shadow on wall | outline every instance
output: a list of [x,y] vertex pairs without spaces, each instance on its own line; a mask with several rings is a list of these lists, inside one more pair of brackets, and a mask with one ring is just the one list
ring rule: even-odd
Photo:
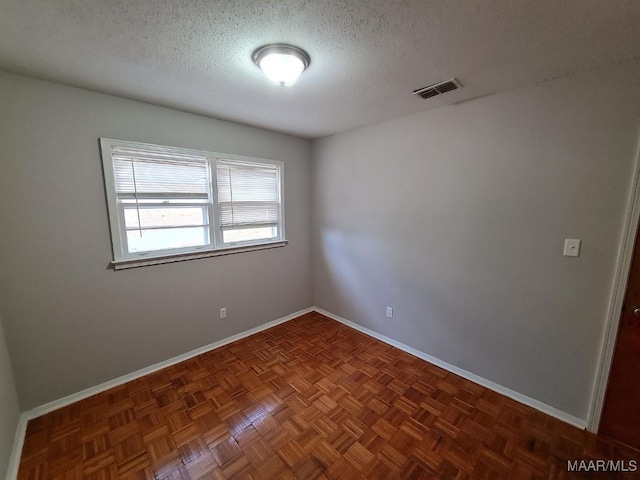
[[[377,302],[371,302],[371,293],[365,284],[360,280],[368,265],[370,265],[373,257],[363,256],[363,249],[356,249],[351,246],[367,243],[374,244],[375,240],[362,235],[353,234],[349,235],[342,230],[326,230],[321,232],[319,250],[321,265],[320,270],[327,274],[323,288],[329,289],[337,311],[332,313],[343,315],[348,319],[373,327],[371,321],[376,318]],[[379,256],[374,259],[377,263],[383,257]],[[344,239],[347,234],[351,239]],[[385,270],[390,274],[388,266]]]
[[[379,237],[335,229],[325,229],[320,232],[316,267],[321,294],[317,300],[318,306],[338,315],[456,366],[475,373],[477,358],[491,363],[489,337],[478,332],[489,329],[500,331],[494,320],[483,312],[470,312],[463,301],[456,302],[460,280],[448,270],[443,271],[436,265],[416,257],[416,245],[410,246],[386,245]],[[500,362],[505,358],[518,358],[518,345],[505,337],[501,342]],[[492,302],[495,318],[512,315],[507,306]],[[387,318],[385,314],[386,305],[394,308],[394,318]],[[454,351],[444,349],[443,345],[455,345]],[[495,290],[498,286],[486,285],[485,289]],[[401,276],[395,265],[403,265]],[[471,298],[477,292],[468,292]],[[502,370],[499,363],[494,368]],[[459,321],[462,317],[468,321]]]

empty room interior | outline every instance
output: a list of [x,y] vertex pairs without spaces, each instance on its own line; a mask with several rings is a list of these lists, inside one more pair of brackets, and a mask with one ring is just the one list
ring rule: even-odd
[[314,480],[637,478],[640,449],[640,252],[634,257],[640,206],[640,2],[629,0],[348,1],[108,0],[0,0],[0,479]]

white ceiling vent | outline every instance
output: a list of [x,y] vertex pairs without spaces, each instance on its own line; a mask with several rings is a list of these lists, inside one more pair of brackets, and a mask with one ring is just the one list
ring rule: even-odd
[[441,82],[425,87],[418,89],[413,91],[412,94],[419,96],[424,99],[427,99],[462,87],[461,83],[456,79],[454,78],[449,80]]

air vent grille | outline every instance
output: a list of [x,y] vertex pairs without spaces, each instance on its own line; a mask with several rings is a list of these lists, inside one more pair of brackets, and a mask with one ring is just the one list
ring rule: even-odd
[[454,78],[449,80],[418,89],[413,91],[412,95],[417,95],[424,99],[426,99],[463,87],[457,79]]

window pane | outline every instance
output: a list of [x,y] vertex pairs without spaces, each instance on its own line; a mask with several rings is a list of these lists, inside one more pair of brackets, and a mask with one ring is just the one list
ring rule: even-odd
[[277,227],[265,227],[261,228],[255,228],[223,231],[223,243],[229,243],[243,242],[247,241],[268,239],[277,237]]
[[208,232],[208,227],[191,227],[187,228],[158,229],[154,230],[133,230],[127,232],[128,251],[131,253],[190,247],[206,246],[210,244]]
[[[207,207],[157,207],[153,208],[140,206],[139,210],[140,222],[143,228],[148,227],[175,226],[200,225],[204,225],[208,224]],[[138,209],[126,206],[124,210],[125,216],[125,224],[127,228],[139,228],[138,217]]]

